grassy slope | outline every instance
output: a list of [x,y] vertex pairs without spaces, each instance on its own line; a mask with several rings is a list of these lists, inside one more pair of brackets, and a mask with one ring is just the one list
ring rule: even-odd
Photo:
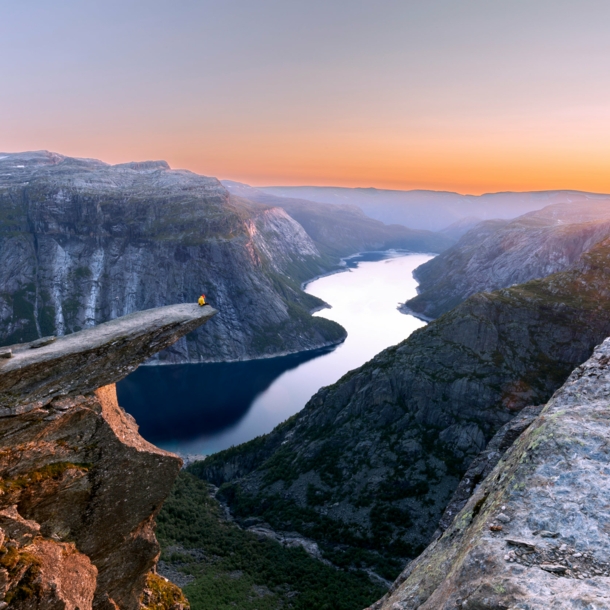
[[[360,610],[383,594],[383,589],[373,584],[364,572],[349,572],[330,567],[311,557],[301,548],[286,548],[274,541],[267,539],[260,540],[254,535],[225,520],[218,502],[210,497],[207,485],[188,473],[182,472],[158,519],[157,535],[164,549],[162,558],[175,568],[195,578],[184,589],[193,610],[271,610],[288,607],[297,610]],[[187,552],[193,549],[204,550],[195,557]]]

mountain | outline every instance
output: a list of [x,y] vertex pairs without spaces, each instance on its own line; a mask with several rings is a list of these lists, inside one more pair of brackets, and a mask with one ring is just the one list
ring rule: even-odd
[[608,438],[610,434],[607,410],[607,397],[610,392],[610,340],[606,340],[586,363],[577,368],[493,470],[477,487],[469,501],[440,539],[434,541],[399,577],[386,596],[368,610],[452,610],[456,608],[498,609],[525,608],[532,610],[592,608],[609,608],[610,543],[607,506],[610,499],[610,479],[608,475]]
[[237,519],[259,518],[278,531],[295,531],[318,542],[325,558],[339,565],[368,566],[385,578],[394,578],[405,561],[416,556],[428,544],[451,497],[467,467],[498,429],[526,406],[545,403],[575,367],[590,357],[594,347],[610,334],[610,239],[596,245],[568,270],[496,292],[473,295],[456,308],[411,335],[407,340],[386,350],[333,385],[320,390],[300,412],[268,434],[189,466],[191,472],[221,487],[220,493]]
[[439,232],[457,241],[466,233],[482,221],[481,218],[474,216],[468,216],[456,221],[447,227]]
[[470,216],[478,217],[483,220],[494,219],[511,219],[555,203],[579,204],[594,201],[610,205],[610,195],[589,193],[577,191],[506,192],[485,194],[480,196],[466,195],[450,192],[419,190],[404,191],[369,188],[354,188],[299,186],[294,187],[271,186],[258,189],[273,195],[308,200],[320,203],[358,206],[366,215],[389,224],[402,224],[412,228],[439,231],[453,223]]
[[171,170],[164,161],[110,165],[94,160],[72,158],[46,152],[0,154],[0,342],[4,344],[32,340],[47,334],[63,335],[139,310],[180,302],[195,302],[201,292],[223,312],[212,323],[185,338],[157,357],[159,362],[194,362],[256,358],[316,348],[342,341],[346,333],[338,324],[310,316],[309,311],[322,303],[299,289],[302,281],[333,268],[335,261],[322,254],[301,226],[282,209],[232,199],[218,180],[182,170]]
[[411,312],[426,319],[433,319],[450,310],[471,295],[480,292],[488,292],[548,275],[569,268],[581,255],[610,234],[610,206],[595,201],[576,205],[556,204],[522,216],[512,221],[495,220],[482,222],[466,233],[454,246],[415,270],[414,275],[419,283],[417,296],[407,301],[401,309],[406,313]]
[[232,195],[273,207],[280,208],[301,224],[321,252],[336,257],[346,256],[359,251],[387,250],[392,248],[403,249],[418,252],[441,252],[453,244],[456,238],[449,234],[440,234],[425,230],[416,230],[398,224],[388,225],[365,215],[359,207],[352,205],[335,205],[273,195],[247,185],[231,181],[221,181]]

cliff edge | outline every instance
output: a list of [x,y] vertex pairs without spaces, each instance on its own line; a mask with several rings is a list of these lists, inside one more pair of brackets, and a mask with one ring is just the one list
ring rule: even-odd
[[410,564],[383,599],[369,610],[453,610],[457,608],[484,610],[517,609],[539,610],[589,608],[598,610],[610,608],[610,517],[607,509],[610,504],[610,420],[608,409],[610,390],[610,339],[606,339],[589,360],[577,368],[552,398],[535,421],[521,436],[476,491],[440,539],[432,543],[419,558]]
[[323,256],[300,224],[283,210],[232,198],[218,180],[183,170],[172,170],[164,161],[108,165],[98,160],[72,158],[43,151],[0,155],[0,345],[31,341],[49,335],[67,335],[131,313],[175,303],[195,302],[202,292],[222,312],[214,321],[154,356],[154,362],[161,364],[237,360],[274,356],[335,345],[345,340],[345,330],[335,323],[309,314],[323,302],[300,289],[300,282],[335,268],[339,261]]
[[209,320],[217,312],[210,307],[182,304],[139,312],[67,336],[2,348],[0,363],[0,608],[135,610],[139,608],[184,608],[187,604],[179,590],[152,572],[160,550],[154,535],[154,520],[181,467],[181,459],[150,444],[139,436],[136,422],[118,406],[114,383],[130,373],[143,361]]

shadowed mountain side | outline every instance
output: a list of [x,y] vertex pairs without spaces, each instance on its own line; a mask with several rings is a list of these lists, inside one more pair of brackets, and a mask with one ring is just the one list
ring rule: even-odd
[[272,195],[304,199],[321,203],[357,206],[368,216],[389,224],[398,223],[417,229],[440,231],[457,221],[469,216],[479,217],[484,220],[497,218],[510,219],[555,203],[577,204],[593,200],[610,204],[610,195],[571,191],[505,192],[484,194],[480,196],[466,195],[451,192],[420,190],[404,191],[367,188],[354,188],[299,186],[293,187],[271,186],[258,188]]
[[396,575],[407,558],[416,556],[430,539],[460,479],[470,463],[496,431],[526,405],[544,403],[577,365],[588,359],[594,347],[610,333],[610,239],[595,246],[572,269],[494,293],[476,295],[396,346],[384,351],[360,368],[349,373],[333,385],[319,390],[302,411],[267,435],[190,466],[193,473],[223,487],[221,492],[237,518],[260,517],[279,530],[297,531],[320,542],[327,558],[340,564],[371,565],[387,578]]
[[397,224],[388,225],[364,214],[358,207],[351,205],[337,205],[318,203],[302,199],[288,198],[275,196],[244,184],[231,181],[221,181],[233,196],[243,198],[264,205],[283,209],[302,226],[321,252],[334,257],[342,257],[361,251],[387,250],[392,248],[420,252],[441,252],[453,244],[455,240],[452,236],[435,233],[425,230],[416,230]]
[[419,282],[418,295],[405,303],[402,309],[405,313],[414,313],[426,319],[433,319],[450,310],[471,295],[480,292],[488,292],[551,274],[566,269],[577,261],[581,255],[610,234],[610,205],[593,202],[576,206],[563,204],[553,205],[511,221],[495,220],[482,222],[465,234],[458,243],[434,259],[417,268],[413,274]]
[[221,313],[215,320],[154,358],[163,363],[240,360],[277,355],[335,345],[346,337],[340,325],[309,315],[322,302],[299,289],[302,281],[332,269],[336,262],[321,254],[303,228],[283,210],[233,200],[218,180],[183,170],[173,170],[163,161],[109,165],[97,160],[77,159],[43,151],[3,155],[0,164],[0,344],[30,341],[45,335],[65,335],[132,312],[178,302],[195,302],[202,292]]

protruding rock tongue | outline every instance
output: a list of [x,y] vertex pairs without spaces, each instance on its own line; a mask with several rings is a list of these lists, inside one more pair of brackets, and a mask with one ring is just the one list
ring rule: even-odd
[[102,386],[117,382],[129,374],[152,355],[170,345],[214,316],[218,312],[209,306],[200,307],[195,303],[186,303],[141,311],[50,341],[36,342],[10,346],[12,358],[0,359],[0,417],[11,416],[44,406],[59,396],[87,394]]
[[145,360],[211,318],[217,311],[191,303],[143,311],[55,340],[11,346],[11,358],[0,358],[0,556],[4,565],[16,565],[18,570],[0,568],[0,608],[21,607],[17,593],[29,590],[31,607],[91,610],[137,610],[160,551],[154,535],[154,521],[182,465],[181,459],[148,443],[139,434],[136,422],[117,404],[115,384]]

